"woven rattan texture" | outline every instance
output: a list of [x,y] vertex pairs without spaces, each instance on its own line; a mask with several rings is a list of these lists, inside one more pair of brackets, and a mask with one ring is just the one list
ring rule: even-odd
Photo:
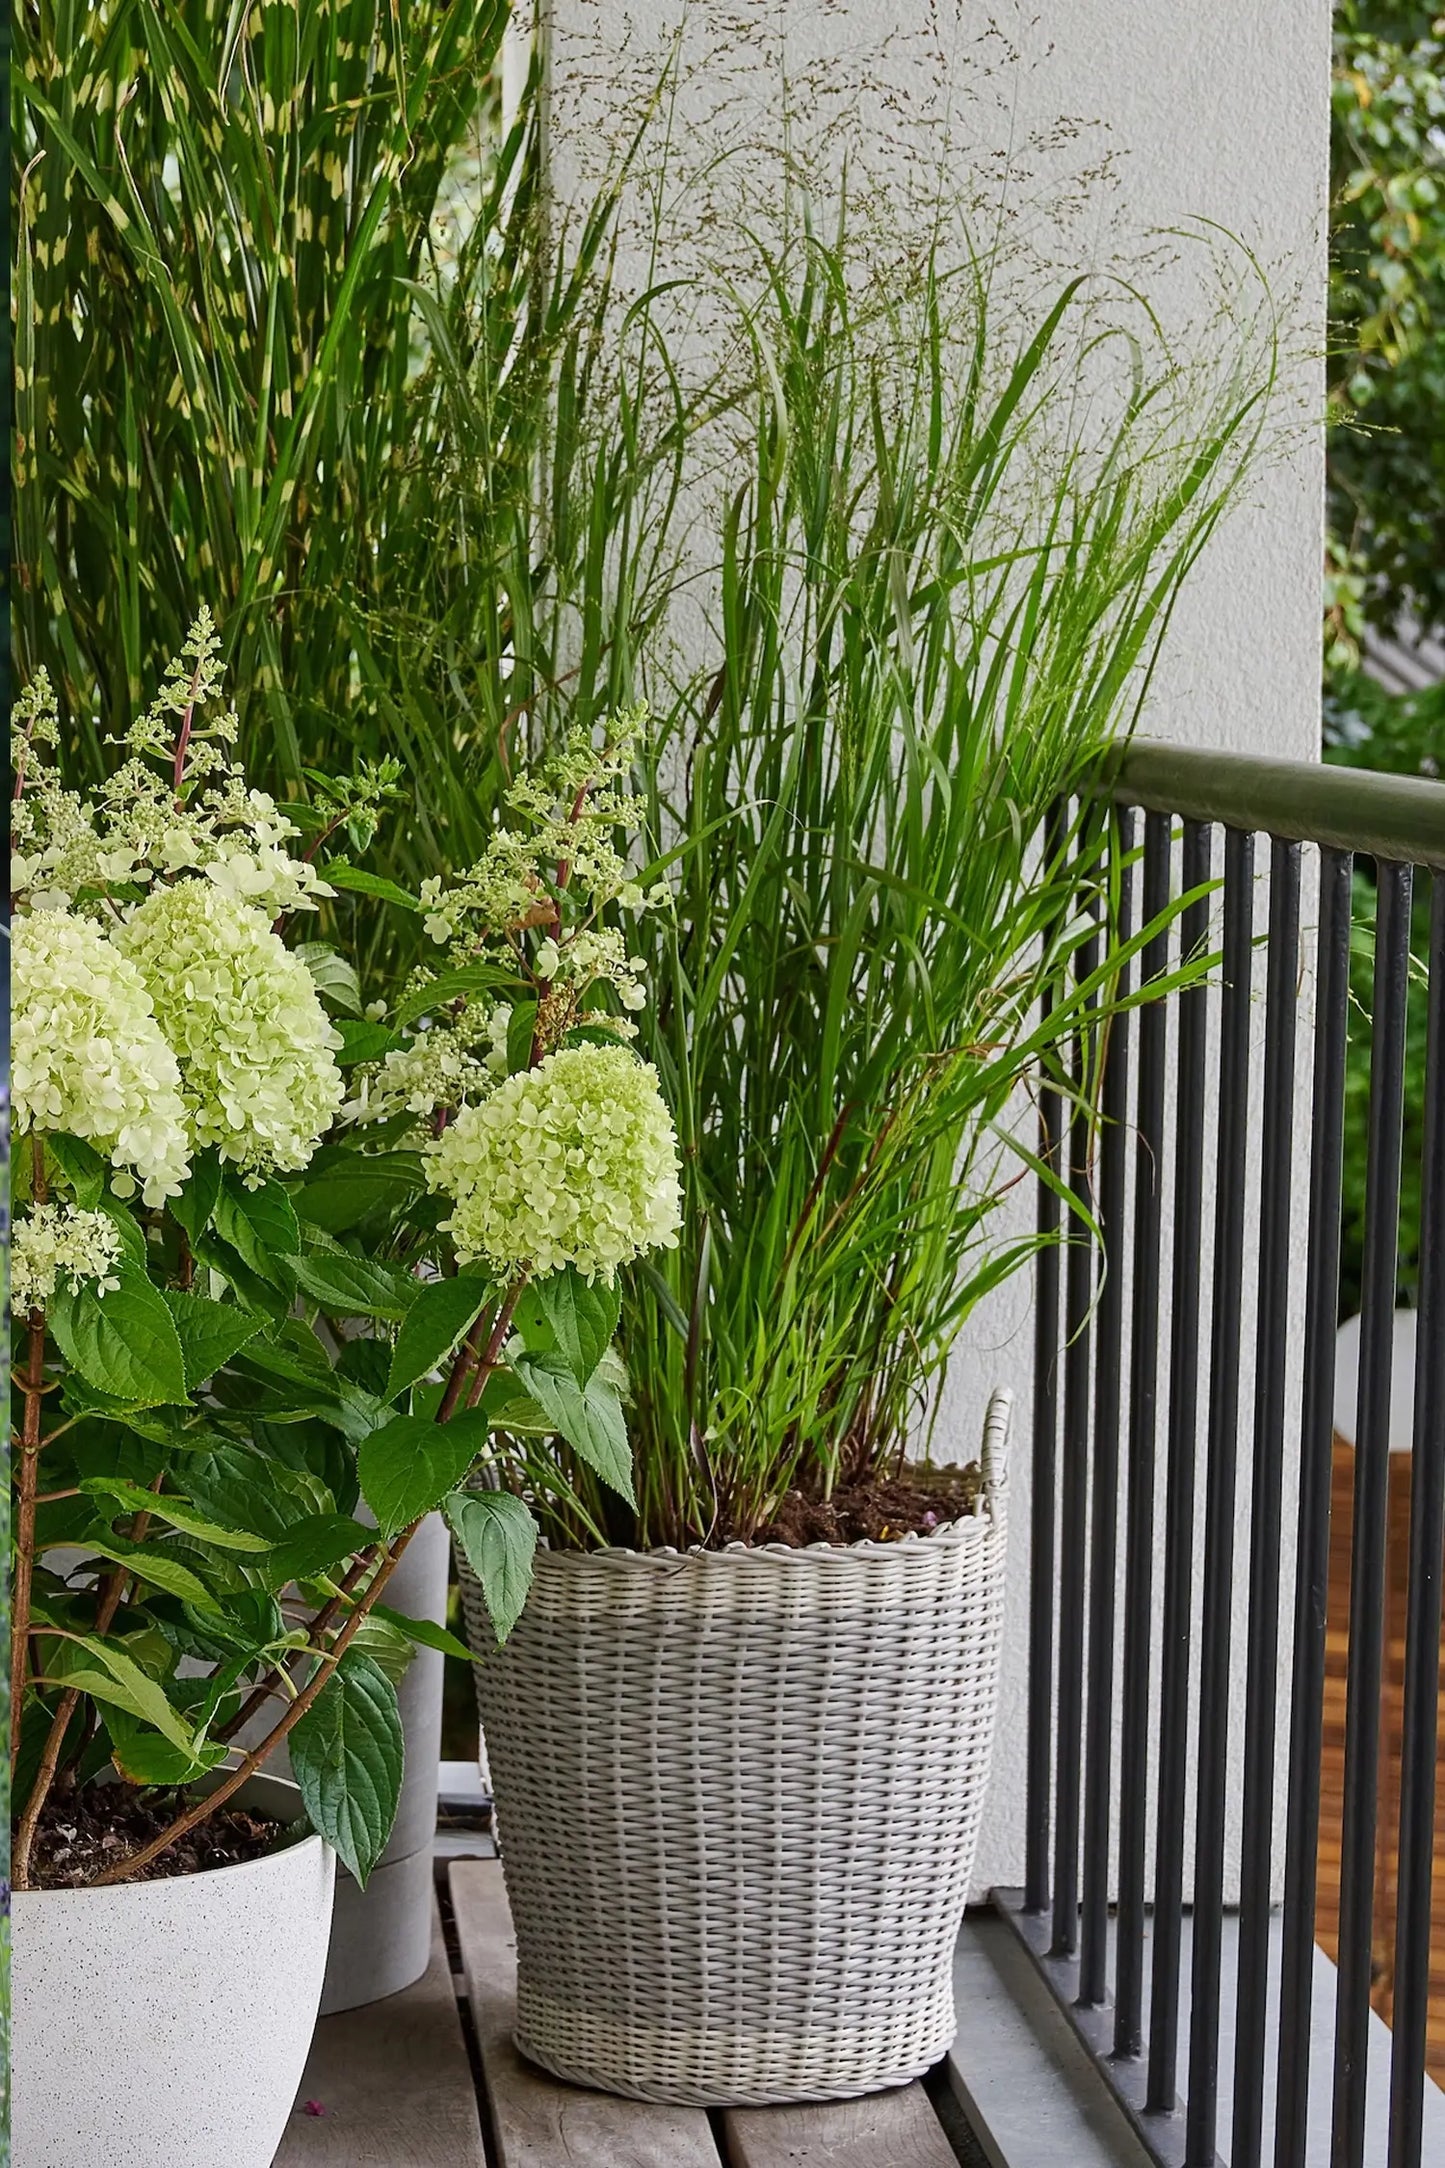
[[994,1724],[1006,1532],[1004,1461],[1009,1402],[998,1395],[986,1425],[983,1489],[976,1514],[926,1538],[891,1543],[679,1553],[539,1553],[534,1590],[504,1650],[498,1652],[471,1576],[463,1580],[506,1876],[519,1944],[518,2046],[555,2074],[627,2095],[673,2102],[755,2104],[850,2096],[909,2081],[940,2058],[955,2033],[951,1964],[970,1879]]

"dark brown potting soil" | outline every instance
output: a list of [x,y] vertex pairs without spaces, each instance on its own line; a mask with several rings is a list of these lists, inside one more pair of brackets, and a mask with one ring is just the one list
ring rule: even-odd
[[926,1536],[945,1523],[972,1513],[982,1484],[980,1466],[942,1467],[921,1463],[906,1467],[900,1475],[874,1478],[865,1483],[838,1489],[827,1502],[793,1490],[786,1495],[773,1521],[752,1538],[755,1543],[771,1542],[800,1547],[819,1542],[841,1546],[864,1540],[900,1540],[910,1534]]
[[[31,1885],[42,1889],[88,1886],[117,1861],[137,1851],[168,1827],[184,1809],[185,1795],[172,1792],[137,1792],[109,1783],[51,1796],[42,1812],[31,1858]],[[255,1859],[272,1850],[284,1826],[239,1809],[221,1808],[135,1874],[134,1880],[157,1880],[215,1869]]]

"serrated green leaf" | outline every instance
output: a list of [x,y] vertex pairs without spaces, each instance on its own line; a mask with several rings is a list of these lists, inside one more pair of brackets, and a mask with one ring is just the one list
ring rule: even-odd
[[63,1181],[70,1189],[78,1206],[84,1209],[96,1209],[106,1192],[110,1174],[109,1162],[95,1147],[85,1141],[57,1133],[45,1137],[45,1152]]
[[630,1503],[635,1503],[632,1480],[631,1456],[621,1398],[613,1382],[596,1373],[580,1388],[564,1356],[558,1355],[520,1355],[512,1366],[516,1379],[582,1459],[607,1483]]
[[519,1328],[527,1339],[526,1324],[522,1316],[524,1303],[546,1322],[555,1350],[562,1355],[579,1387],[586,1386],[617,1331],[621,1308],[620,1290],[589,1282],[570,1266],[530,1284],[518,1306]]
[[523,1501],[504,1491],[456,1491],[446,1499],[444,1510],[454,1535],[480,1583],[498,1643],[505,1642],[522,1611],[531,1582],[537,1537],[535,1522]]
[[378,1540],[376,1531],[348,1516],[325,1514],[295,1524],[272,1547],[265,1563],[267,1579],[274,1588],[282,1588],[290,1582],[319,1574],[343,1559],[349,1559]]
[[257,1314],[198,1295],[168,1289],[164,1296],[179,1335],[188,1390],[193,1391],[227,1364],[241,1348],[258,1335],[264,1322]]
[[339,1318],[363,1316],[398,1322],[406,1316],[416,1285],[407,1275],[380,1264],[328,1251],[309,1250],[287,1260],[297,1286],[328,1315]]
[[327,861],[322,869],[325,879],[334,887],[369,896],[415,913],[422,909],[419,900],[393,882],[354,866],[343,860],[332,859]]
[[411,1618],[377,1602],[369,1616],[385,1621],[414,1643],[456,1660],[471,1663],[472,1654],[468,1647],[445,1627],[431,1620]]
[[394,1010],[392,1021],[398,1028],[479,992],[502,995],[523,993],[524,985],[515,975],[493,966],[478,965],[441,973],[399,1002]]
[[382,1059],[386,1054],[402,1047],[405,1042],[399,1034],[378,1021],[342,1018],[337,1021],[336,1027],[342,1042],[335,1055],[338,1066],[344,1068]]
[[118,1510],[146,1513],[191,1536],[222,1549],[245,1553],[261,1553],[268,1549],[268,1538],[218,1523],[198,1512],[187,1498],[167,1492],[158,1493],[122,1477],[94,1476],[82,1479],[79,1488],[86,1494],[113,1500]]
[[101,1296],[95,1282],[87,1282],[75,1293],[62,1283],[52,1300],[47,1318],[65,1360],[96,1389],[132,1406],[184,1402],[187,1389],[181,1344],[166,1300],[141,1269],[125,1258],[112,1269],[119,1285]]
[[234,1249],[244,1264],[253,1272],[280,1288],[286,1285],[284,1260],[292,1259],[300,1248],[300,1231],[295,1210],[288,1194],[277,1181],[268,1181],[251,1190],[228,1170],[224,1175],[213,1214],[216,1233]]
[[403,1740],[395,1687],[375,1659],[352,1648],[347,1651],[310,1708],[294,1725],[288,1740],[293,1773],[312,1823],[363,1887],[387,1843],[399,1802],[403,1772]]
[[384,1534],[393,1535],[433,1508],[457,1484],[486,1446],[490,1425],[481,1411],[460,1414],[444,1425],[419,1415],[400,1416],[362,1441],[358,1451],[358,1474],[363,1495]]
[[210,1223],[221,1191],[221,1169],[218,1157],[213,1149],[207,1149],[193,1160],[190,1178],[178,1197],[169,1200],[168,1208],[194,1245]]
[[281,1540],[292,1528],[320,1513],[334,1512],[335,1502],[328,1488],[311,1475],[280,1464],[272,1455],[252,1450],[238,1443],[213,1444],[187,1456],[183,1472],[190,1497],[207,1517],[225,1526],[244,1526],[273,1542]]
[[320,995],[336,1009],[354,1018],[362,1018],[363,1005],[358,977],[354,965],[325,943],[299,943],[293,952],[306,967]]
[[190,1566],[155,1542],[135,1543],[102,1527],[91,1527],[80,1540],[84,1549],[128,1569],[140,1580],[190,1605],[203,1613],[219,1610],[218,1599]]
[[105,1718],[115,1765],[120,1774],[132,1783],[145,1786],[179,1786],[216,1767],[226,1759],[228,1750],[224,1743],[212,1741],[191,1751],[180,1747],[143,1724],[123,1708],[114,1707]]
[[333,1235],[346,1232],[371,1213],[387,1209],[397,1213],[426,1188],[420,1158],[410,1153],[363,1155],[354,1152],[321,1168],[294,1195],[299,1217]]
[[45,1658],[48,1674],[94,1699],[112,1703],[128,1711],[160,1733],[182,1752],[191,1753],[192,1735],[158,1683],[147,1675],[114,1641],[104,1641],[92,1635],[74,1634],[48,1645]]
[[405,1317],[392,1355],[384,1396],[392,1401],[454,1352],[486,1303],[490,1290],[487,1281],[464,1275],[422,1284]]

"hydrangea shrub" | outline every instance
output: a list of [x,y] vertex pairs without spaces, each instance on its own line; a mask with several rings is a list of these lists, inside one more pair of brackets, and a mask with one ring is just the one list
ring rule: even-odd
[[[125,1880],[220,1805],[284,1738],[312,1821],[363,1881],[388,1838],[402,1777],[395,1681],[417,1641],[460,1647],[380,1600],[421,1519],[441,1507],[480,1575],[501,1637],[523,1602],[540,1518],[555,1540],[605,1541],[609,1497],[624,1511],[635,1495],[616,1332],[620,1273],[678,1234],[678,1149],[657,1076],[631,1049],[646,988],[626,928],[670,895],[632,863],[627,775],[642,716],[572,735],[552,763],[516,778],[497,832],[478,864],[411,897],[352,864],[401,781],[394,762],[317,783],[316,804],[281,807],[248,786],[231,753],[235,722],[221,704],[217,634],[204,614],[108,783],[83,799],[58,774],[56,703],[40,677],[16,704],[14,897],[16,1202],[12,1295],[19,1363],[14,1468],[15,1881],[46,1875],[46,1803],[100,1780],[176,1793],[174,1820],[97,1879]],[[385,955],[369,921],[392,909],[424,918],[436,961],[370,999],[336,933],[356,914],[367,956]],[[244,1752],[232,1742],[264,1712],[263,1743]],[[330,1751],[344,1721],[349,1755]]]

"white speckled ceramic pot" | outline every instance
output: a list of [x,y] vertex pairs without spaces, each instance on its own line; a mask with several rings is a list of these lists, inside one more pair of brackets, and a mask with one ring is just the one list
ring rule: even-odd
[[[334,1854],[317,1835],[304,1835],[259,1860],[197,1874],[102,1889],[15,1892],[13,1899],[13,2158],[20,2168],[270,2168],[303,2073],[325,1974],[333,1898]],[[262,1776],[243,1789],[239,1802],[278,1819],[299,1820],[301,1803],[294,1786]]]

